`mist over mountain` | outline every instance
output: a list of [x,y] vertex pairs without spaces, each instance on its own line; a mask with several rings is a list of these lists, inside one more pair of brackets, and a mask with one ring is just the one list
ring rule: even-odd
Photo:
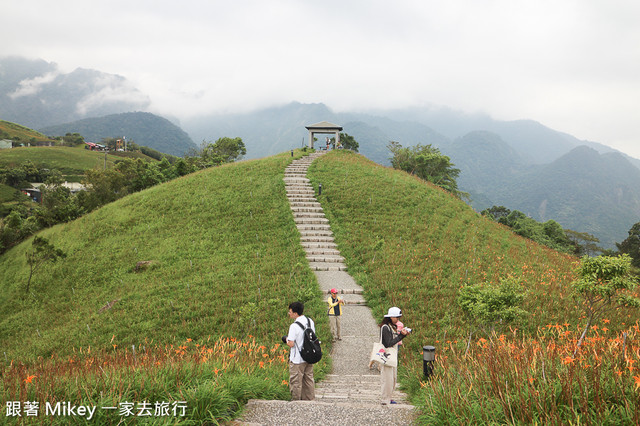
[[[304,104],[296,102],[246,113],[210,114],[203,110],[199,117],[183,118],[180,127],[152,114],[136,112],[148,109],[151,100],[123,77],[79,68],[68,74],[61,73],[53,62],[4,57],[0,62],[0,118],[41,130],[50,135],[78,132],[93,142],[106,137],[123,136],[163,152],[179,155],[202,141],[213,142],[221,137],[241,137],[247,149],[247,158],[260,158],[306,145],[308,136],[305,126],[326,120],[339,125],[359,142],[361,153],[379,164],[389,165],[390,151],[386,148],[390,141],[400,142],[404,146],[431,144],[450,157],[460,172],[458,188],[471,194],[474,208],[478,211],[496,204],[519,210],[538,220],[555,219],[565,228],[594,234],[607,248],[626,238],[628,229],[640,219],[638,203],[640,161],[597,142],[582,140],[532,120],[498,121],[485,114],[469,114],[446,107],[431,106],[416,108],[336,113],[322,103]],[[319,146],[323,146],[324,136],[319,134]]]
[[141,92],[123,77],[94,70],[79,68],[69,73],[62,73],[55,63],[50,63],[40,59],[34,60],[17,57],[0,58],[0,116],[3,120],[14,122],[37,129],[52,125],[71,122],[84,118],[147,109],[150,103],[149,97]]
[[84,136],[85,140],[98,143],[104,138],[119,138],[123,136],[139,145],[146,146],[167,154],[182,156],[191,148],[197,148],[187,133],[177,126],[166,119],[150,113],[142,112],[132,112],[130,113],[112,114],[104,117],[88,118],[73,122],[47,127],[39,130],[43,133],[52,136],[62,136],[68,133],[77,132]]

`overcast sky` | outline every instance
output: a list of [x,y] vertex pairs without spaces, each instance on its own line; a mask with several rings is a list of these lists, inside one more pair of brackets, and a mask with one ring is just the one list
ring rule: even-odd
[[65,73],[81,66],[124,76],[151,98],[154,111],[183,118],[195,114],[242,111],[297,101],[305,103],[324,103],[335,111],[438,105],[473,113],[484,112],[499,120],[532,119],[580,138],[604,143],[640,159],[640,0],[385,0],[207,0],[0,0],[0,56],[19,55],[57,63]]

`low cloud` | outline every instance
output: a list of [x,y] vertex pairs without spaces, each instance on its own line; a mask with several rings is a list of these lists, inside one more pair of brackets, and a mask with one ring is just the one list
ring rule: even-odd
[[149,105],[149,98],[138,90],[131,84],[119,76],[111,75],[102,75],[95,78],[93,82],[94,90],[76,104],[76,112],[82,115],[86,115],[91,111],[98,110],[104,106],[115,103],[126,103],[130,104],[135,108],[143,109]]
[[58,71],[54,71],[31,79],[26,79],[19,82],[18,85],[19,87],[13,92],[8,95],[12,100],[22,97],[28,96],[32,96],[37,94],[41,91],[44,86],[52,82],[60,75]]

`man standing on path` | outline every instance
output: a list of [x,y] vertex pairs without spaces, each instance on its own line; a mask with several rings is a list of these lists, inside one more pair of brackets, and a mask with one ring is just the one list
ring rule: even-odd
[[[315,332],[315,324],[312,320],[303,315],[304,309],[304,305],[300,302],[294,302],[289,305],[289,317],[295,321],[290,325],[288,335],[283,339],[290,348],[290,355],[289,370],[290,374],[289,383],[292,400],[315,400],[315,385],[313,375],[313,365],[308,363],[303,360],[300,354],[304,339],[304,335],[303,328],[310,327]],[[299,322],[303,327],[294,323]]]
[[333,287],[330,291],[331,295],[328,297],[327,302],[329,306],[328,312],[330,325],[333,337],[333,341],[341,340],[341,326],[340,322],[342,313],[342,307],[345,303],[343,299],[337,295],[337,289]]

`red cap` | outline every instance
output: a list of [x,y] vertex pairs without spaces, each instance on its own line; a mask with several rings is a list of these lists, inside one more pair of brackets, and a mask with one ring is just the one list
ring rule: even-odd
[[329,291],[333,294],[336,294],[337,293],[337,289],[335,288],[333,288]]

